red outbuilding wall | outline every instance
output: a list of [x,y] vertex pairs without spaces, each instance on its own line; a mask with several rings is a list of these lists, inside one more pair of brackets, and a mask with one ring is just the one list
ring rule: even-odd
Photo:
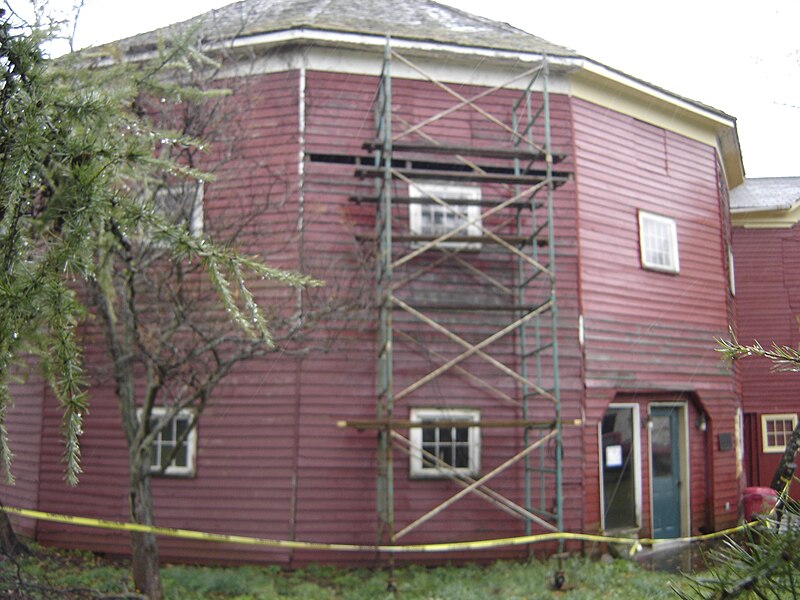
[[[797,323],[800,312],[800,279],[797,275],[800,270],[800,227],[795,225],[789,228],[755,228],[735,227],[733,231],[737,299],[738,337],[743,344],[758,341],[766,348],[775,343],[796,348],[800,342],[800,328]],[[762,431],[762,418],[771,415],[800,413],[800,400],[797,395],[798,375],[794,373],[773,371],[771,363],[763,359],[752,358],[738,362],[742,377],[742,402],[745,415],[746,446],[745,453],[747,484],[753,486],[769,486],[783,453],[778,451],[765,452]],[[793,497],[800,497],[800,488],[795,484],[792,489]]]

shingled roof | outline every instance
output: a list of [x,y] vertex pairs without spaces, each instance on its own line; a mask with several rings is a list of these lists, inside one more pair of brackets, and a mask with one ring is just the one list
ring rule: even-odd
[[480,17],[430,0],[275,0],[242,0],[177,24],[117,42],[126,50],[132,51],[152,45],[161,37],[168,37],[179,31],[197,26],[200,37],[210,42],[245,38],[267,33],[300,29],[374,35],[463,46],[574,57],[580,56],[572,50],[549,42],[507,24]]
[[776,210],[787,210],[800,203],[800,177],[772,177],[770,178],[758,178],[746,179],[744,183],[731,191],[730,203],[732,212],[742,212]]

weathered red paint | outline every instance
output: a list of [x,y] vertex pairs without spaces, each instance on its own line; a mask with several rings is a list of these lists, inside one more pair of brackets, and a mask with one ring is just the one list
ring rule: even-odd
[[[733,522],[738,493],[733,452],[716,451],[716,433],[732,432],[736,399],[734,377],[713,352],[713,338],[728,330],[728,299],[723,248],[725,214],[720,210],[715,149],[584,101],[552,94],[553,146],[568,156],[557,168],[575,172],[575,181],[555,191],[562,419],[582,419],[582,425],[564,427],[564,512],[566,530],[596,532],[600,521],[597,426],[609,403],[634,396],[644,407],[648,398],[685,398],[691,423],[702,408],[710,420],[707,433],[690,428],[692,532]],[[376,451],[375,433],[336,428],[336,421],[375,417],[375,313],[370,311],[345,327],[331,352],[298,358],[274,357],[241,365],[217,392],[198,429],[197,476],[187,479],[161,478],[154,482],[156,518],[159,525],[272,538],[372,544],[376,539],[375,495]],[[372,182],[354,178],[355,165],[311,161],[311,155],[367,156],[361,144],[374,136],[371,104],[378,84],[375,77],[312,71],[291,71],[255,77],[231,100],[245,106],[248,128],[225,168],[205,190],[206,220],[211,228],[247,196],[262,194],[272,203],[254,223],[250,243],[276,249],[269,259],[344,286],[364,275],[364,248],[355,235],[374,231],[374,206],[349,203],[349,195],[371,192]],[[30,466],[38,480],[17,502],[33,508],[113,519],[126,518],[125,451],[111,382],[96,378],[91,391],[92,409],[82,441],[85,471],[79,488],[69,489],[62,483],[57,408],[50,397],[44,409],[41,461]],[[404,540],[410,543],[507,537],[523,533],[522,524],[471,495]],[[375,556],[262,550],[251,547],[223,547],[166,539],[160,542],[163,559],[227,563],[249,561],[295,564],[312,561],[373,562]],[[636,211],[639,207],[677,218],[682,270],[679,276],[644,271],[639,264]],[[404,417],[411,408],[432,405],[481,407],[484,419],[520,417],[518,410],[488,401],[481,390],[452,373],[398,403],[395,413]],[[460,489],[453,482],[410,480],[407,461],[398,454],[394,474],[398,525],[404,525]],[[394,81],[395,116],[417,121],[453,103],[428,81]],[[126,536],[42,523],[36,534],[42,542],[125,554]],[[508,143],[472,111],[464,108],[430,131],[443,142],[462,143],[477,140]],[[482,438],[482,464],[499,465],[519,443],[521,433],[486,429]],[[431,367],[420,350],[398,343],[395,351],[402,357],[395,375],[398,387]],[[497,491],[520,497],[523,471],[517,466],[491,483]],[[503,114],[518,93],[505,90],[481,100],[484,109]],[[107,360],[88,329],[87,364],[102,366]],[[465,323],[459,333],[471,338],[489,335],[492,323]],[[482,251],[471,258],[502,272],[509,262]],[[462,555],[481,558],[523,555],[525,547]],[[491,380],[495,374],[481,361],[469,358],[464,367]],[[498,357],[514,357],[512,338],[492,345]],[[451,280],[447,287],[456,295],[475,283]],[[457,556],[403,556],[405,560],[443,561]],[[715,480],[714,498],[706,507],[707,480]],[[301,129],[300,90],[305,89],[305,120]],[[585,322],[585,346],[579,344],[579,317]],[[457,86],[465,96],[481,91],[476,86]],[[306,159],[301,174],[298,162],[302,150]],[[398,208],[397,219],[408,219],[404,208]],[[441,341],[429,335],[431,349]],[[28,427],[39,417],[32,411]]]
[[[797,277],[800,260],[800,227],[796,225],[789,228],[756,228],[734,227],[733,232],[737,297],[738,337],[744,343],[759,342],[767,348],[773,343],[797,347],[800,339],[797,316],[800,312],[800,282]],[[773,371],[768,360],[749,359],[738,362],[742,381],[742,402],[745,415],[747,440],[745,461],[747,465],[748,486],[769,486],[781,457],[781,453],[764,453],[761,426],[762,415],[800,412],[800,403],[797,398],[797,373]],[[793,484],[792,492],[793,497],[800,497],[800,486]]]

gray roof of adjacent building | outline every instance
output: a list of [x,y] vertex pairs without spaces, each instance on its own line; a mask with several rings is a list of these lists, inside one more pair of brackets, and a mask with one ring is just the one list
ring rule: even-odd
[[301,29],[375,35],[464,46],[571,57],[580,57],[575,51],[552,43],[507,24],[480,17],[430,0],[316,0],[242,0],[180,23],[154,31],[134,36],[118,42],[125,49],[133,52],[156,43],[160,37],[167,37],[175,32],[196,27],[200,38],[210,42],[245,38],[273,32]]
[[730,207],[732,212],[749,212],[779,210],[788,210],[800,202],[800,177],[765,177],[763,178],[749,178],[742,184],[731,190]]

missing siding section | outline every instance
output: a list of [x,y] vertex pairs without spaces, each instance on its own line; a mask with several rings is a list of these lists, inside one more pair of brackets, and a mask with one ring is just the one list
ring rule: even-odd
[[[464,164],[449,162],[392,159],[392,167],[424,171],[440,171],[445,178],[447,173],[473,173],[474,169]],[[342,164],[364,166],[374,166],[374,157],[367,155],[333,154],[310,153],[307,155],[309,163]],[[489,174],[515,175],[513,167],[505,167],[485,165],[478,165],[479,168]],[[526,169],[521,171],[521,175],[545,177],[546,172],[542,169]]]

